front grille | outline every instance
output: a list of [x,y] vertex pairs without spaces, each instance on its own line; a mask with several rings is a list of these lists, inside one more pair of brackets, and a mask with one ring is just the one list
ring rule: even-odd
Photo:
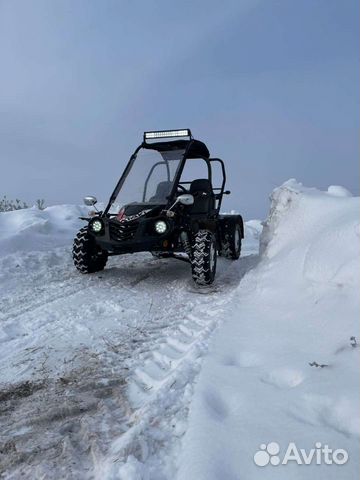
[[109,228],[110,238],[115,241],[127,241],[133,239],[138,227],[139,223],[138,221],[126,222],[120,222],[116,220],[109,221]]

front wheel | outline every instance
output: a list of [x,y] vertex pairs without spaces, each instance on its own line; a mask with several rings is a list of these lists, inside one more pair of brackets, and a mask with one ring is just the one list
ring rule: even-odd
[[208,285],[212,284],[215,278],[217,254],[216,241],[214,234],[207,230],[200,230],[195,234],[192,246],[191,263],[193,281],[198,285]]
[[82,227],[74,239],[72,254],[73,254],[73,261],[76,268],[83,274],[92,273],[100,271],[104,269],[108,259],[108,253],[100,248],[96,243],[91,235],[89,235],[87,227]]

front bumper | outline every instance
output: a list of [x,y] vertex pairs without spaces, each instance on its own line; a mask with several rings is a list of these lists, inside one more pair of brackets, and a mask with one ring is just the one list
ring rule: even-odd
[[[98,235],[89,229],[90,234],[93,236],[96,242],[102,249],[106,250],[111,254],[131,253],[143,251],[157,251],[172,250],[175,246],[175,226],[172,220],[162,217],[155,218],[142,218],[131,221],[125,221],[121,222],[116,219],[101,218],[104,224],[103,230]],[[155,232],[154,225],[157,220],[162,220],[166,221],[168,228],[164,234],[159,234]]]

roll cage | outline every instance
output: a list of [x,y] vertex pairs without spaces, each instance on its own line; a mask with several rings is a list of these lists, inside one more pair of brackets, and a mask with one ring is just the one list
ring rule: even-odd
[[[180,181],[186,162],[195,159],[201,159],[206,162],[208,174],[208,180],[212,183],[213,176],[212,165],[217,162],[220,165],[222,177],[221,185],[216,187],[212,187],[217,204],[215,208],[215,213],[219,214],[224,193],[231,193],[224,191],[226,180],[226,174],[223,160],[219,158],[210,158],[210,154],[208,149],[204,143],[193,138],[190,130],[188,130],[174,131],[151,132],[155,134],[160,133],[164,135],[160,138],[166,138],[166,133],[183,132],[187,132],[187,140],[182,139],[148,142],[147,132],[144,133],[143,142],[139,145],[131,156],[125,168],[110,197],[108,204],[103,212],[102,216],[107,216],[112,205],[115,201],[124,183],[137,156],[138,152],[142,149],[151,149],[159,152],[175,150],[183,150],[182,157],[173,180],[173,185],[167,199],[167,205],[172,205],[177,195],[179,186],[190,185],[192,181]],[[143,200],[145,200],[147,191],[148,183],[155,168],[160,165],[165,165],[169,179],[170,177],[170,172],[168,160],[164,159],[164,161],[159,161],[152,166],[145,181],[143,193]],[[173,135],[168,136],[173,138]]]

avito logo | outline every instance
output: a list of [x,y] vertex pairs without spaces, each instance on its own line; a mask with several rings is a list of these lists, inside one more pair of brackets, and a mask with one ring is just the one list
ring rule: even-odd
[[254,460],[255,464],[261,467],[267,466],[268,464],[275,466],[288,464],[290,462],[294,462],[300,465],[309,465],[313,463],[318,465],[322,464],[333,465],[331,464],[341,465],[345,464],[349,458],[348,452],[341,448],[333,450],[326,444],[322,446],[321,442],[316,442],[315,447],[307,451],[302,448],[298,448],[295,443],[292,442],[288,444],[287,448],[282,458],[280,458],[280,445],[274,441],[267,444],[261,444],[259,449],[254,456]]

